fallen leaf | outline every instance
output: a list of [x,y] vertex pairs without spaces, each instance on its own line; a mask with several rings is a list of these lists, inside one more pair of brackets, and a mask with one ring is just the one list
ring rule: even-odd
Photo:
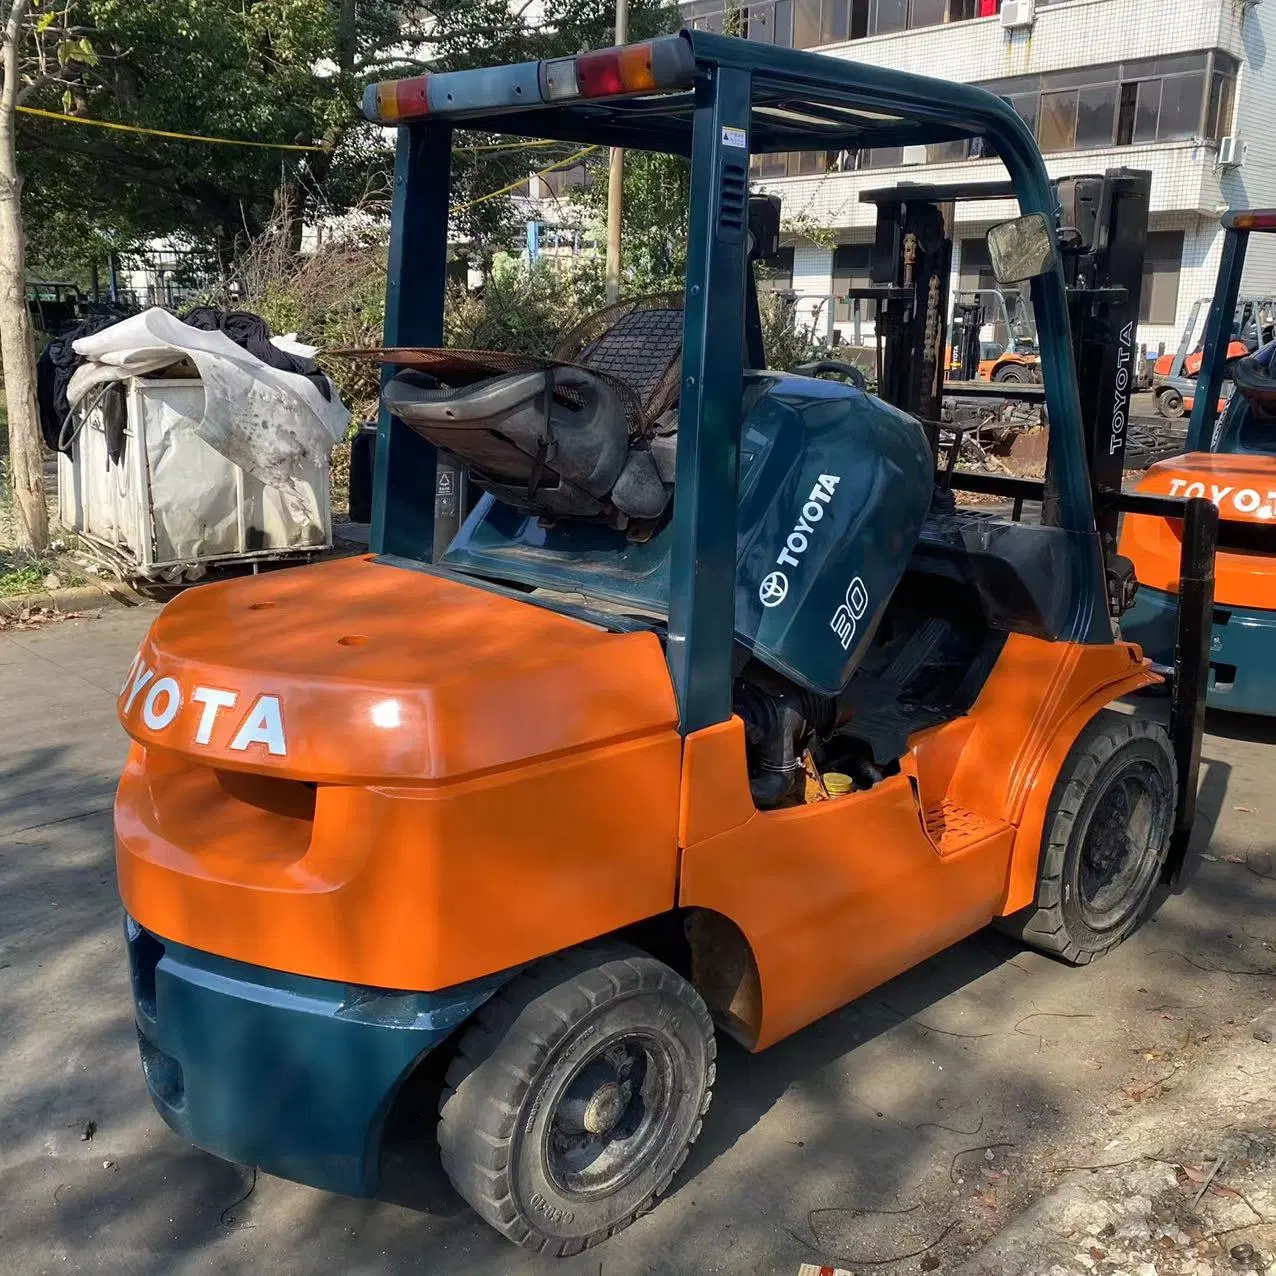
[[1244,864],[1247,862],[1244,856],[1233,854],[1227,854],[1222,857],[1223,861],[1232,864]]
[[1208,1177],[1209,1172],[1191,1167],[1182,1167],[1184,1175],[1194,1184],[1199,1186],[1205,1182]]
[[1235,1189],[1222,1185],[1212,1185],[1210,1190],[1211,1194],[1223,1197],[1239,1198],[1241,1194]]
[[1249,806],[1241,805],[1236,805],[1232,807],[1234,811],[1245,813],[1254,813],[1256,809]]
[[1097,1262],[1102,1261],[1107,1257],[1106,1251],[1096,1246],[1092,1246],[1089,1250],[1090,1257]]
[[920,1270],[925,1271],[936,1271],[940,1266],[941,1260],[933,1254],[929,1254],[922,1257],[919,1264]]
[[992,1210],[997,1209],[997,1201],[995,1189],[989,1189],[985,1191],[975,1193],[974,1198],[975,1202],[985,1208]]
[[1008,1172],[994,1170],[986,1167],[981,1167],[981,1171],[985,1178],[991,1182],[996,1183],[1008,1177]]

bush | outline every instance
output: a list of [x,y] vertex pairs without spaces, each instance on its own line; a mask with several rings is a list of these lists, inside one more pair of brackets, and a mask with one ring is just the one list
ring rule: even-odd
[[547,357],[565,335],[583,319],[604,306],[602,266],[595,258],[541,256],[532,265],[511,256],[498,256],[480,290],[472,291],[459,284],[449,289],[445,311],[445,344],[456,348],[485,349]]

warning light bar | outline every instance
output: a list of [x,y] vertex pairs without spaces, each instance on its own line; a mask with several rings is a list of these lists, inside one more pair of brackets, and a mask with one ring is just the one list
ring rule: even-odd
[[1222,218],[1223,228],[1249,231],[1276,231],[1276,209],[1252,209],[1250,210],[1232,210],[1225,213]]
[[563,102],[690,88],[694,71],[694,58],[689,41],[680,36],[670,36],[640,43],[587,52],[574,57],[488,68],[436,73],[368,85],[363,96],[362,113],[372,122],[395,124],[431,116],[524,108]]

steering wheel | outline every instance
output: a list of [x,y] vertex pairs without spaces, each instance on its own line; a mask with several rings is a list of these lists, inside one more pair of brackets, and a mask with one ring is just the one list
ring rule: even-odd
[[827,373],[833,373],[845,378],[856,388],[867,392],[867,382],[862,371],[854,364],[836,359],[824,358],[799,365],[792,370],[799,375],[814,377],[820,377]]

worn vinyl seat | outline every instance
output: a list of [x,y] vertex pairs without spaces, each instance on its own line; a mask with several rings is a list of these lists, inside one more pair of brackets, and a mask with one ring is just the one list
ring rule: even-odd
[[682,332],[681,297],[663,296],[627,301],[592,316],[564,339],[548,361],[483,351],[427,350],[384,352],[385,361],[406,365],[383,387],[382,402],[394,416],[469,465],[471,479],[507,503],[542,516],[599,519],[623,528],[632,520],[655,520],[669,502],[672,475],[651,448],[656,423],[677,400]]

